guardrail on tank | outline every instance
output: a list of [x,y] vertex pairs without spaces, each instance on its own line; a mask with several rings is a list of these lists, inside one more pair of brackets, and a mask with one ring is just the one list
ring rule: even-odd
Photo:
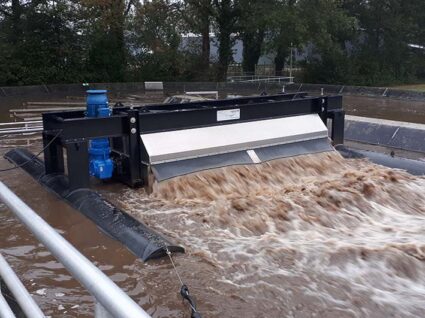
[[[303,91],[308,92],[316,92],[320,93],[323,87],[325,94],[334,93],[332,94],[354,95],[419,100],[425,99],[425,92],[420,92],[389,87],[376,87],[322,84],[296,83],[291,84],[283,77],[266,76],[262,77],[244,79],[238,77],[236,81],[218,82],[154,82],[160,85],[161,89],[159,91],[169,95],[191,91],[195,91],[218,90],[220,95],[225,92],[228,93],[238,93],[245,91],[251,94],[258,93],[265,91],[282,91],[282,85],[285,85],[285,90],[289,92]],[[83,95],[88,88],[80,83],[78,84],[56,84],[25,86],[18,86],[0,87],[0,107],[3,99],[6,104],[10,98],[26,98],[36,96],[40,98],[44,96],[66,96],[74,94]],[[119,94],[127,92],[135,92],[143,94],[151,90],[146,87],[146,82],[129,82],[125,83],[89,83],[90,89],[106,89],[110,92]]]
[[247,75],[243,76],[229,76],[227,79],[228,82],[232,82],[253,83],[257,83],[261,82],[270,83],[283,83],[292,84],[294,81],[294,77],[290,76],[276,76],[256,75]]
[[40,132],[43,130],[42,123],[41,119],[40,121],[32,121],[16,122],[4,123],[0,123],[0,135],[7,135],[26,134],[30,134]]
[[301,91],[305,92],[316,93],[321,93],[322,91],[326,94],[335,94],[359,96],[364,96],[385,98],[400,99],[421,100],[425,100],[425,92],[422,92],[410,90],[405,90],[396,88],[388,87],[380,87],[358,86],[341,85],[321,84],[293,83],[285,86],[285,90],[289,92]]
[[[150,316],[125,293],[110,279],[58,233],[34,211],[27,205],[6,186],[0,180],[0,201],[7,205],[12,213],[29,229],[32,233],[63,265],[96,299],[95,314],[95,318],[108,318],[112,317],[123,318],[146,318]],[[8,272],[6,262],[0,262],[0,273],[4,280],[13,286],[9,286],[13,294],[13,290],[19,291],[19,295],[14,293],[15,298],[20,297],[26,293],[20,288],[16,279],[10,279],[10,269]],[[3,309],[4,313],[0,312],[0,316],[11,317],[10,312],[2,300],[3,299],[0,295],[0,310]],[[33,310],[33,315],[29,311],[24,313],[30,318],[35,317],[44,317],[41,313],[37,315]],[[8,273],[9,280],[3,276]],[[24,311],[25,304],[20,308]],[[36,308],[30,304],[29,308]],[[31,301],[27,299],[26,305]]]
[[[25,315],[30,318],[44,318],[45,316],[42,312],[29,293],[10,266],[0,253],[0,275],[2,279],[5,283],[8,288],[13,295],[20,307],[20,308]],[[0,305],[0,317],[15,317],[14,313],[13,313],[6,300],[2,307]]]

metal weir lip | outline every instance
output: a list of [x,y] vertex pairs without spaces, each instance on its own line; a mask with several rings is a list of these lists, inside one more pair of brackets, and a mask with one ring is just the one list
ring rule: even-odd
[[[317,139],[260,148],[254,150],[240,151],[197,158],[176,161],[152,165],[151,167],[157,181],[163,181],[171,178],[188,174],[200,171],[234,165],[255,164],[269,161],[277,159],[309,154],[325,152],[334,150],[328,138]],[[250,155],[250,151],[255,152],[256,157],[254,160]]]
[[296,116],[230,124],[163,132],[141,134],[141,138],[149,156],[149,163],[153,165],[163,163],[241,151],[292,143],[325,138],[328,136],[328,131],[318,114],[309,114]]

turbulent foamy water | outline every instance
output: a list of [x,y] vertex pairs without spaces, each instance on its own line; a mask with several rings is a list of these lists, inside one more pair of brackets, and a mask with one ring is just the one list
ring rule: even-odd
[[[143,191],[128,190],[119,201],[136,217],[186,247],[187,255],[176,257],[177,262],[184,265],[183,276],[190,280],[198,298],[201,311],[207,312],[207,317],[315,317],[425,317],[425,179],[414,177],[404,172],[387,169],[362,160],[345,160],[335,152],[280,160],[264,164],[221,168],[181,177],[155,185],[152,194],[148,195]],[[203,306],[203,299],[209,299],[211,304]]]

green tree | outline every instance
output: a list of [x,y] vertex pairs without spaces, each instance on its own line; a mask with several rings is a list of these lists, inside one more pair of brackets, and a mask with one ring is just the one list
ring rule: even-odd
[[27,2],[15,0],[2,2],[0,8],[2,15],[0,22],[1,49],[0,54],[0,81],[5,85],[49,83],[54,82],[67,82],[78,81],[82,71],[81,62],[81,38],[78,33],[78,18],[75,12],[78,7],[78,3],[71,1],[31,1]]
[[303,17],[306,29],[306,36],[303,48],[309,52],[306,61],[306,80],[310,82],[336,83],[347,83],[351,72],[350,51],[347,45],[356,38],[356,33],[357,23],[356,18],[350,15],[348,11],[344,8],[342,0],[300,0],[298,3],[301,17]]
[[353,72],[357,77],[356,81],[368,85],[386,84],[394,82],[403,82],[411,80],[416,75],[415,65],[411,63],[420,52],[412,50],[408,45],[412,43],[423,43],[423,34],[425,2],[414,0],[407,1],[399,0],[388,0],[352,1],[345,1],[345,7],[359,20],[359,30],[358,40],[355,44],[356,51],[354,64],[356,68]]
[[216,32],[216,36],[218,43],[218,53],[217,76],[217,80],[222,81],[226,80],[228,66],[233,58],[233,52],[232,48],[234,43],[234,38],[231,34],[235,31],[235,27],[238,15],[238,10],[237,6],[233,0],[213,0],[213,5],[215,22]]
[[123,0],[81,0],[84,7],[82,12],[83,18],[86,23],[85,31],[88,48],[88,56],[87,67],[90,73],[89,81],[124,81],[126,76],[128,51],[126,45],[124,36],[126,24],[126,17],[129,12],[131,2]]
[[208,72],[210,64],[210,32],[213,14],[212,0],[187,0],[182,2],[182,16],[186,24],[189,31],[201,35],[201,48],[200,61],[201,71]]
[[182,71],[183,58],[179,49],[181,37],[181,28],[182,21],[180,18],[180,3],[163,0],[154,0],[150,2],[146,2],[138,6],[135,15],[132,25],[132,36],[131,49],[133,57],[133,71],[137,72],[140,79],[171,80],[179,78]]
[[254,74],[256,65],[257,65],[263,51],[263,47],[264,41],[270,22],[269,18],[271,13],[273,12],[271,5],[273,1],[266,2],[259,0],[239,0],[238,3],[240,13],[238,18],[236,27],[239,33],[239,37],[242,41],[243,45],[243,61],[242,66],[245,73]]
[[300,12],[300,9],[296,0],[287,0],[283,1],[275,1],[273,4],[272,10],[269,17],[270,19],[270,29],[267,41],[268,42],[267,49],[275,54],[274,62],[275,66],[275,74],[279,76],[282,75],[282,71],[293,47],[299,47],[302,49],[303,42],[307,37],[304,18]]

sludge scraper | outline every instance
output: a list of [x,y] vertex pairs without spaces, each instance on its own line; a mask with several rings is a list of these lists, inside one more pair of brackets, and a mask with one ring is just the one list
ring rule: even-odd
[[[341,96],[309,96],[305,93],[297,93],[178,104],[164,104],[135,107],[114,107],[111,112],[107,111],[107,101],[99,99],[99,105],[91,104],[87,111],[69,111],[43,114],[44,169],[36,174],[31,172],[31,166],[43,164],[36,160],[22,167],[51,189],[60,188],[56,193],[70,202],[73,206],[77,205],[74,193],[85,189],[92,200],[94,191],[88,190],[90,186],[90,174],[98,177],[110,172],[113,178],[130,186],[149,186],[151,171],[158,181],[203,170],[238,164],[253,164],[280,158],[335,150],[330,143],[339,144],[343,142],[344,126],[344,115]],[[6,156],[13,161],[21,165],[29,155],[15,149]],[[98,207],[89,213],[82,211],[105,230],[104,222],[96,219],[103,214]],[[154,239],[152,257],[164,256],[164,248]],[[169,248],[179,252],[183,249],[164,240]],[[146,246],[151,236],[149,231],[143,235]],[[128,246],[127,238],[113,236]],[[54,185],[42,180],[51,180],[53,175],[57,181]],[[145,255],[143,259],[149,259],[152,255]],[[104,91],[97,92],[106,95]]]

